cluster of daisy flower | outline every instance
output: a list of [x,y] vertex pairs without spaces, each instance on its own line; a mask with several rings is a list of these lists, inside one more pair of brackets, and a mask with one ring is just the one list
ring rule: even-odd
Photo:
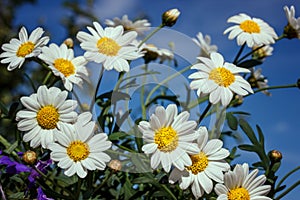
[[[107,164],[112,158],[105,152],[112,147],[112,142],[108,140],[107,134],[97,128],[96,122],[92,120],[92,112],[78,112],[78,101],[68,98],[75,85],[81,86],[90,76],[87,64],[91,62],[100,63],[105,70],[115,70],[119,72],[130,72],[130,61],[143,58],[146,64],[156,60],[160,62],[176,60],[173,51],[150,44],[146,44],[144,40],[137,40],[149,29],[151,24],[146,19],[133,21],[129,20],[127,14],[122,17],[104,21],[107,27],[103,28],[99,22],[93,22],[93,26],[87,26],[88,32],[79,31],[76,36],[85,55],[75,56],[69,40],[59,45],[54,43],[48,44],[51,39],[47,36],[43,36],[44,30],[38,26],[28,37],[27,29],[23,26],[19,33],[19,39],[14,38],[8,43],[2,45],[1,63],[8,64],[7,69],[11,71],[22,67],[26,60],[38,60],[49,72],[49,76],[53,75],[61,80],[64,89],[49,84],[47,79],[30,95],[19,98],[23,108],[16,113],[17,129],[23,133],[22,141],[29,144],[30,148],[35,149],[39,147],[50,152],[50,159],[46,164],[41,162],[36,168],[43,172],[45,168],[54,163],[63,170],[65,175],[70,177],[76,174],[79,178],[84,178],[88,175],[88,171],[105,170]],[[249,199],[272,199],[266,196],[271,189],[271,185],[265,185],[266,175],[259,175],[257,168],[250,173],[248,164],[238,164],[232,169],[230,165],[226,160],[231,153],[223,147],[222,139],[209,139],[209,132],[205,126],[200,126],[195,120],[189,120],[190,114],[187,110],[179,113],[177,105],[169,104],[166,108],[158,105],[148,121],[144,119],[139,122],[138,128],[142,135],[144,143],[141,149],[145,154],[150,155],[150,165],[153,170],[158,170],[161,166],[165,172],[169,174],[169,183],[174,184],[178,181],[180,189],[185,190],[190,187],[195,199],[214,192],[218,196],[218,200]],[[212,45],[210,36],[199,32],[193,40],[201,49],[196,63],[190,67],[191,73],[188,77],[191,81],[189,86],[200,98],[208,96],[209,104],[220,104],[225,107],[230,106],[236,96],[242,97],[254,93],[253,88],[268,88],[267,80],[261,73],[261,69],[257,69],[252,66],[248,69],[243,66],[243,59],[227,62],[216,45]],[[272,55],[272,46],[279,38],[273,28],[261,19],[251,17],[244,13],[229,17],[227,22],[236,24],[224,30],[230,40],[235,38],[239,46],[252,48],[251,58],[260,64],[266,57]],[[290,8],[284,7],[288,21],[283,33],[286,38],[300,38],[300,19],[295,17],[295,10],[293,6]],[[0,156],[0,165],[7,165],[14,173],[23,172],[37,173],[33,169],[11,160],[6,156]],[[164,13],[161,27],[174,25],[180,13],[176,8]],[[44,196],[43,192],[40,187],[37,194]],[[267,90],[263,90],[264,94],[271,95]],[[32,179],[33,180],[40,175],[34,174]],[[248,79],[244,78],[249,74]]]

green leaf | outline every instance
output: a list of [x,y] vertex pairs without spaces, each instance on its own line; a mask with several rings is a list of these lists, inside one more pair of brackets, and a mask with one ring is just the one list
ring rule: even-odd
[[254,168],[258,168],[262,167],[263,169],[264,165],[261,161],[259,162],[253,163],[252,166],[256,167]]
[[126,181],[124,185],[123,184],[124,195],[124,199],[126,200],[130,199],[130,197],[134,195],[135,192],[132,188],[132,184],[129,179],[130,178],[126,178]]
[[17,192],[15,193],[14,193],[10,195],[9,194],[9,199],[24,199],[24,192]]
[[250,145],[246,144],[241,144],[243,145],[239,145],[238,148],[245,151],[256,152],[257,152],[257,148],[256,150],[255,146]]
[[147,105],[144,105],[147,107],[153,103],[154,103],[158,100],[163,100],[161,99],[165,100],[168,100],[176,104],[176,105],[180,105],[180,103],[177,99],[177,96],[173,95],[159,95],[155,96]]
[[9,148],[5,150],[6,153],[11,154],[18,146],[18,141],[15,141]]
[[170,196],[164,191],[157,191],[155,192],[150,196],[155,197],[163,197]]
[[12,119],[14,119],[18,108],[20,103],[19,102],[16,102],[12,103],[9,109],[8,113],[8,117]]
[[[5,104],[1,101],[0,102],[0,109],[3,114],[7,116],[8,114],[8,110]],[[1,116],[1,115],[0,114],[0,116]]]
[[259,138],[259,142],[262,147],[264,148],[264,137],[263,133],[261,129],[257,124],[256,126]]
[[276,171],[280,168],[281,164],[281,162],[278,162],[274,163],[274,164],[271,169],[271,171],[275,174]]
[[251,68],[258,65],[262,64],[262,61],[258,60],[250,59],[251,60],[246,60],[243,62],[237,64],[238,67],[247,68]]
[[254,132],[253,130],[248,123],[248,122],[243,119],[240,119],[239,122],[240,126],[242,129],[246,134],[252,143],[253,144],[259,144],[259,142],[258,142]]
[[113,133],[112,133],[108,136],[109,140],[113,140],[111,141],[116,140],[120,140],[126,137],[127,135],[128,137],[128,134],[124,132],[115,132]]
[[154,178],[151,178],[147,176],[144,176],[136,178],[131,182],[135,184],[148,183],[149,184],[150,182],[150,184],[155,182]]
[[15,175],[8,178],[12,181],[13,181],[23,184],[24,184],[24,180],[19,177],[17,176],[19,175]]
[[67,187],[74,184],[78,182],[78,177],[74,175],[70,177],[65,176],[65,175],[62,174],[58,176],[54,178],[54,179],[58,181],[58,184],[62,187]]
[[231,113],[233,112],[228,112],[227,114],[226,112],[226,116],[229,128],[233,130],[237,130],[238,126],[238,121],[236,117]]

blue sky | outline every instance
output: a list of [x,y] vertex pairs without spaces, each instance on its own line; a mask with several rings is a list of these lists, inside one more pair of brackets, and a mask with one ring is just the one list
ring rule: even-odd
[[[182,12],[176,24],[172,29],[185,35],[192,38],[199,32],[210,35],[212,39],[212,43],[218,46],[218,51],[224,56],[226,61],[233,61],[234,57],[239,49],[235,40],[231,41],[227,39],[227,35],[223,35],[223,31],[231,25],[225,22],[231,16],[242,12],[254,17],[260,18],[273,27],[278,35],[281,35],[283,28],[287,23],[286,17],[283,8],[285,5],[289,6],[294,5],[296,9],[296,17],[300,16],[300,1],[283,0],[258,0],[246,1],[230,0],[226,1],[212,0],[208,1],[200,0],[163,0],[153,0],[149,1],[145,0],[115,0],[103,1],[95,1],[94,11],[98,16],[101,23],[106,19],[110,19],[114,17],[121,17],[126,13],[131,19],[145,14],[153,26],[158,26],[161,21],[161,14],[165,11],[171,8],[177,8]],[[282,166],[279,172],[279,177],[296,167],[300,162],[299,154],[300,150],[300,130],[299,116],[300,110],[300,90],[295,88],[290,89],[272,90],[272,96],[268,97],[263,94],[258,94],[248,97],[246,102],[238,109],[252,114],[248,119],[252,125],[259,124],[265,134],[267,150],[277,149],[283,153],[283,159]],[[263,74],[269,79],[269,85],[282,85],[294,83],[300,76],[300,67],[299,63],[300,49],[300,40],[295,39],[291,40],[283,39],[274,45],[273,55],[269,58],[260,66],[263,70]],[[17,13],[15,25],[24,25],[30,30],[42,24],[51,34],[51,42],[62,42],[65,38],[65,30],[60,22],[62,16],[68,15],[68,13],[61,5],[61,1],[51,1],[39,0],[37,5],[26,5],[21,7]],[[283,199],[294,199],[300,194],[299,187]],[[292,178],[286,183],[291,184],[297,180],[296,176],[300,177],[299,173]],[[185,50],[192,55],[199,53],[192,49]],[[257,159],[249,155],[245,155],[246,158]],[[175,46],[179,48],[184,48],[184,46]]]

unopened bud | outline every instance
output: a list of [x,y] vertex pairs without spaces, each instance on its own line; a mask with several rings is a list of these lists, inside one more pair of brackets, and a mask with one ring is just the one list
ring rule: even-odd
[[28,164],[34,164],[36,162],[37,158],[37,156],[35,152],[30,150],[29,150],[25,152],[22,157],[25,163],[26,162]]
[[66,44],[68,48],[73,48],[74,46],[74,44],[73,39],[69,38],[67,38],[64,42],[64,44]]
[[167,26],[172,27],[176,22],[180,14],[180,11],[177,9],[173,9],[169,10],[163,13],[162,18],[162,22],[164,26]]
[[243,104],[244,100],[243,96],[235,94],[237,95],[234,96],[235,104],[232,106],[236,107],[239,106]]
[[280,152],[277,150],[273,150],[269,152],[268,155],[271,161],[271,162],[275,163],[276,162],[280,162],[282,158],[282,156],[281,152]]
[[108,165],[112,170],[116,172],[121,170],[122,166],[121,162],[118,160],[111,160]]
[[286,38],[291,39],[295,38],[299,38],[299,35],[297,31],[292,25],[289,24],[285,26],[284,29],[284,33],[286,36]]

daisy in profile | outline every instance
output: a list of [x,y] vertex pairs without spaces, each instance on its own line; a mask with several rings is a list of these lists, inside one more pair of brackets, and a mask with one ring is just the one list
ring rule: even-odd
[[209,35],[205,35],[205,36],[200,32],[199,32],[196,37],[198,37],[192,39],[200,48],[200,55],[198,56],[206,57],[210,58],[209,57],[212,52],[217,52],[218,49],[216,45],[211,45],[211,37]]
[[103,63],[103,67],[107,70],[111,70],[114,69],[119,72],[123,71],[128,72],[129,70],[129,65],[128,60],[133,60],[143,56],[138,50],[138,48],[132,44],[132,41],[136,39],[138,32],[132,31],[123,34],[124,30],[123,26],[111,27],[106,27],[104,30],[98,22],[93,22],[94,28],[90,27],[86,27],[91,33],[91,34],[81,31],[77,34],[77,39],[81,42],[80,47],[87,51],[83,54],[88,61],[93,61],[97,63]]
[[217,139],[208,140],[208,133],[206,127],[200,127],[198,131],[199,132],[199,136],[197,140],[198,146],[200,150],[197,155],[190,155],[192,161],[192,165],[188,166],[182,172],[176,168],[172,171],[169,178],[169,183],[173,184],[177,181],[179,181],[179,185],[181,189],[185,190],[191,185],[192,192],[196,199],[203,196],[204,192],[208,194],[212,191],[213,187],[213,181],[220,183],[223,183],[223,172],[230,170],[230,166],[224,159],[230,155],[229,151],[223,148],[222,149],[223,143],[221,140]]
[[49,37],[47,36],[42,37],[43,33],[44,33],[43,29],[39,27],[34,30],[33,31],[29,36],[25,27],[22,27],[19,33],[19,39],[14,38],[10,40],[10,42],[2,45],[2,50],[3,48],[4,52],[0,54],[0,58],[4,58],[0,62],[4,64],[9,63],[9,64],[7,68],[10,72],[16,68],[20,68],[23,64],[24,63],[26,58],[28,58],[35,57],[39,55],[41,51],[41,48],[49,42]]
[[[268,83],[268,79],[262,74],[262,70],[261,68],[255,69],[254,67],[250,69],[251,73],[250,77],[247,79],[250,84],[252,88],[256,88],[260,89],[267,88],[269,87]],[[271,96],[271,94],[268,90],[264,90],[261,92],[268,96]]]
[[196,89],[198,96],[205,95],[209,94],[209,101],[213,104],[220,102],[224,106],[228,105],[232,99],[234,93],[244,96],[250,93],[254,93],[249,83],[238,74],[241,73],[247,73],[251,72],[247,69],[238,67],[231,63],[225,62],[223,57],[221,54],[212,52],[209,58],[201,57],[197,57],[201,62],[194,65],[190,68],[198,70],[189,76],[190,79],[194,79],[190,84],[191,89]]
[[178,115],[177,106],[174,104],[169,104],[166,109],[160,105],[155,109],[155,113],[152,114],[149,122],[145,121],[141,121],[138,126],[139,130],[142,132],[144,141],[148,144],[143,145],[142,150],[147,154],[152,154],[151,159],[151,167],[155,169],[161,164],[163,168],[166,172],[170,171],[172,165],[181,170],[186,166],[192,165],[192,161],[188,154],[197,154],[199,151],[197,144],[192,142],[197,138],[198,134],[194,129],[196,126],[196,121],[188,121],[189,115],[190,115],[186,110]]
[[265,183],[266,179],[265,175],[257,176],[258,172],[258,168],[249,173],[249,167],[246,163],[242,165],[237,164],[233,170],[234,171],[228,171],[224,176],[224,184],[219,183],[215,186],[214,190],[218,196],[217,200],[256,200],[260,199],[267,200],[273,200],[266,196],[271,189],[271,185],[262,185]]
[[236,36],[237,38],[237,44],[242,46],[245,42],[249,48],[253,47],[255,45],[256,45],[260,46],[265,44],[266,45],[274,43],[278,36],[277,35],[273,28],[268,25],[267,23],[262,20],[258,18],[252,18],[249,16],[243,13],[241,13],[241,14],[230,17],[227,21],[229,23],[233,23],[238,24],[227,28],[224,32],[224,34],[230,33],[228,37],[230,40],[235,38]]
[[74,125],[75,132],[70,129],[62,129],[63,134],[58,135],[57,142],[50,144],[48,148],[52,151],[50,156],[53,161],[58,162],[58,167],[59,167],[65,170],[64,173],[67,177],[76,174],[81,178],[85,178],[87,174],[87,170],[104,170],[107,162],[109,162],[111,158],[104,151],[108,150],[111,146],[111,142],[107,140],[108,136],[104,133],[100,133],[94,134],[95,126],[95,121],[86,121],[92,118],[92,113],[84,113],[80,115],[79,114],[77,122]]
[[61,78],[65,88],[69,91],[73,90],[72,89],[74,84],[81,86],[85,78],[86,80],[88,76],[88,72],[85,66],[87,64],[87,60],[82,56],[75,57],[73,49],[66,47],[68,46],[64,43],[59,46],[53,43],[48,46],[42,47],[42,53],[38,57],[45,62],[52,71],[55,76],[59,76]]
[[71,123],[75,122],[78,114],[74,111],[77,106],[77,101],[73,100],[67,100],[68,91],[62,91],[58,88],[54,87],[48,89],[45,85],[38,87],[37,93],[32,94],[28,97],[21,97],[20,101],[25,108],[24,110],[20,110],[16,115],[16,119],[18,122],[17,126],[19,130],[25,132],[23,139],[26,143],[30,141],[30,146],[34,148],[38,147],[41,144],[43,148],[47,148],[47,144],[54,142],[56,139],[57,135],[61,134],[60,130],[63,128],[66,129],[72,129]]
[[296,18],[295,17],[295,10],[294,6],[291,6],[290,9],[286,6],[284,6],[284,11],[285,11],[288,22],[284,29],[284,33],[285,33],[287,38],[292,39],[292,38],[296,38],[300,39],[300,17]]
[[252,58],[255,59],[262,61],[264,61],[266,57],[271,56],[274,49],[273,47],[269,45],[266,45],[262,47],[257,46],[253,46],[252,49],[252,51],[254,51],[252,54]]
[[130,20],[129,20],[127,15],[123,15],[121,19],[117,17],[116,16],[113,20],[107,19],[105,20],[105,24],[110,27],[116,27],[120,25],[121,25],[124,27],[124,31],[135,31],[139,34],[137,35],[143,35],[145,31],[147,31],[149,30],[151,25],[148,21],[147,19],[135,20],[134,22]]

